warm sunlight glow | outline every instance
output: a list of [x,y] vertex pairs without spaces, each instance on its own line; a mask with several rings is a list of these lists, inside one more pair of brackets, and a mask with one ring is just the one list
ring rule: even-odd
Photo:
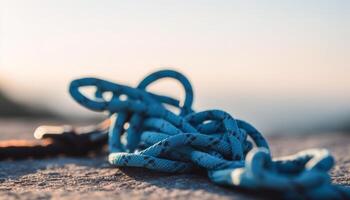
[[[235,116],[246,118],[266,130],[271,126],[280,127],[296,123],[303,124],[306,119],[317,123],[336,117],[342,117],[350,113],[350,33],[350,7],[348,1],[320,1],[316,4],[299,1],[270,2],[264,1],[219,1],[204,1],[199,4],[186,1],[159,1],[156,5],[147,2],[119,1],[107,1],[103,3],[96,1],[6,1],[1,7],[0,57],[0,83],[5,92],[19,101],[47,107],[62,114],[70,116],[89,115],[90,111],[83,110],[71,100],[66,91],[69,81],[74,78],[87,75],[100,77],[129,84],[136,85],[143,75],[160,68],[174,68],[189,76],[196,91],[195,109],[218,107],[231,112]],[[165,85],[159,89],[165,93],[169,88]]]

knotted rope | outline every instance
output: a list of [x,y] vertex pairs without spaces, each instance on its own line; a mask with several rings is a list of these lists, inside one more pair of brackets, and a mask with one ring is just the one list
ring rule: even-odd
[[[313,149],[303,151],[295,155],[284,158],[272,159],[268,144],[260,132],[251,125],[243,120],[235,119],[229,114],[220,110],[212,110],[197,112],[192,111],[193,91],[191,85],[187,78],[178,72],[170,70],[162,70],[149,75],[135,88],[110,82],[95,78],[84,78],[72,81],[69,90],[71,95],[78,103],[87,108],[96,111],[108,111],[112,121],[109,133],[109,162],[116,166],[124,166],[141,167],[165,172],[178,173],[188,172],[199,168],[207,170],[208,176],[215,183],[226,185],[231,185],[254,190],[273,190],[283,193],[283,198],[303,198],[322,199],[326,198],[345,199],[350,198],[350,189],[331,184],[330,176],[326,173],[333,167],[334,160],[326,149]],[[180,82],[185,91],[185,100],[182,107],[178,100],[146,91],[148,86],[158,80],[165,78],[172,78]],[[90,98],[83,94],[79,89],[88,86],[94,86],[96,90],[94,97]],[[180,113],[176,114],[165,106],[169,105],[179,109]],[[107,98],[106,93],[112,93],[111,97]],[[253,142],[257,148],[253,148]]]

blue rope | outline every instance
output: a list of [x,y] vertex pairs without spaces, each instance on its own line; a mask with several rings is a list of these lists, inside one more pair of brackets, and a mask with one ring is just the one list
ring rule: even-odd
[[[81,105],[89,109],[97,111],[108,111],[112,120],[109,133],[109,161],[112,165],[121,166],[141,167],[164,172],[178,173],[189,172],[199,168],[207,170],[208,176],[212,181],[218,184],[236,186],[247,189],[256,190],[272,190],[282,193],[284,198],[289,199],[303,198],[318,199],[350,199],[350,192],[348,188],[331,184],[330,177],[327,172],[334,165],[334,160],[328,151],[324,149],[314,149],[306,150],[294,155],[283,158],[272,159],[268,144],[260,132],[251,125],[243,120],[235,119],[229,114],[220,110],[209,110],[195,113],[192,109],[193,93],[191,85],[187,78],[178,72],[170,70],[162,70],[149,75],[135,88],[130,87],[95,78],[84,78],[72,81],[69,90],[72,97]],[[179,81],[185,91],[185,100],[183,106],[180,106],[179,101],[173,98],[156,94],[146,91],[147,87],[158,80],[165,78],[171,78]],[[88,86],[94,86],[96,90],[94,97],[90,98],[83,94],[79,89]],[[168,109],[166,104],[180,109],[180,113],[176,114]],[[102,94],[112,91],[112,97],[109,99]],[[253,148],[253,142],[257,148]],[[129,127],[124,126],[128,123]]]

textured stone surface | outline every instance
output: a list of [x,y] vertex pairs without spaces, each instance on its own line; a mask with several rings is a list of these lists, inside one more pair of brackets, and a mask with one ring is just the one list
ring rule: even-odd
[[[104,155],[91,158],[52,158],[40,160],[0,161],[0,199],[31,199],[35,198],[42,199],[95,199],[99,198],[108,199],[155,199],[211,199],[256,199],[257,196],[240,192],[231,188],[225,188],[213,184],[206,178],[205,174],[184,174],[180,175],[159,173],[143,169],[129,168],[118,169],[109,167]],[[319,147],[328,148],[335,156],[337,164],[331,172],[332,180],[339,184],[350,185],[350,134],[344,134],[328,133],[330,134],[287,136],[272,136],[268,137],[269,143],[272,149],[274,156],[281,156],[290,154],[306,148],[310,148]],[[25,129],[31,131],[39,122],[31,122],[21,123],[10,121],[0,121],[1,133],[0,139],[17,138],[31,138],[31,134],[25,133]]]

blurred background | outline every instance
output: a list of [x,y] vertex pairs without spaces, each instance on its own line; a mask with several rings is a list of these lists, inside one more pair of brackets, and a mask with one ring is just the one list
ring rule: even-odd
[[[43,122],[91,122],[103,118],[103,114],[86,110],[72,100],[67,91],[68,83],[73,79],[85,76],[94,76],[134,86],[147,74],[159,69],[169,68],[179,70],[191,79],[195,94],[194,109],[201,110],[216,108],[226,110],[236,118],[244,119],[252,123],[265,134],[278,134],[350,131],[350,1],[335,0],[243,1],[215,1],[209,0],[179,1],[122,1],[62,0],[58,1],[14,0],[2,0],[0,6],[0,132],[10,131],[3,128],[11,122],[13,126],[21,126],[19,122],[39,124]],[[154,91],[183,99],[183,92],[176,82],[163,81],[150,88]]]

